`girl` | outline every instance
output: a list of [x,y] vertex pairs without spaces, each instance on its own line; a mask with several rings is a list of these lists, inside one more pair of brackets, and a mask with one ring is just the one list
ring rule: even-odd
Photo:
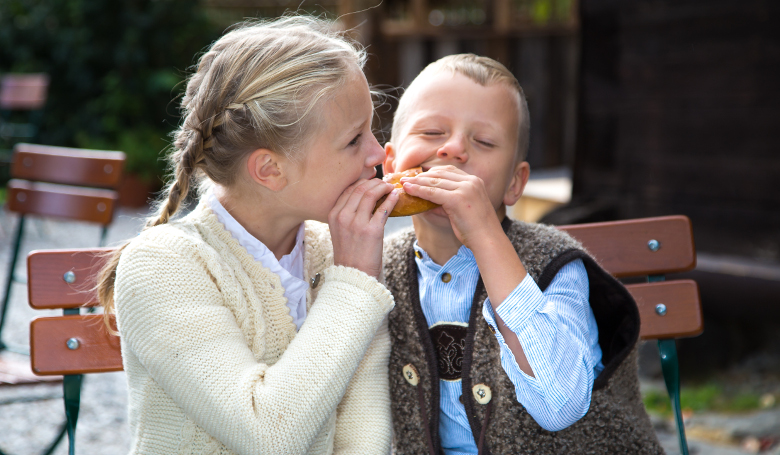
[[[131,453],[196,454],[389,453],[391,435],[387,374],[389,343],[385,317],[394,305],[391,295],[379,282],[384,224],[398,197],[392,193],[374,214],[375,203],[393,187],[373,177],[385,153],[370,131],[373,109],[369,88],[361,70],[365,57],[363,50],[327,30],[329,24],[311,18],[289,17],[272,22],[245,25],[222,36],[201,58],[182,99],[183,124],[176,134],[172,158],[175,176],[158,211],[141,234],[123,247],[112,259],[100,279],[99,292],[107,314],[115,312],[129,387],[129,416],[132,435]],[[199,205],[180,220],[171,220],[194,180],[202,180]]]

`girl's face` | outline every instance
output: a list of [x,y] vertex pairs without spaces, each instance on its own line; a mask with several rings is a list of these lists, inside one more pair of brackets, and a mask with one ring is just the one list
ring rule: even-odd
[[291,192],[288,202],[305,213],[305,218],[326,222],[329,213],[344,190],[359,179],[369,179],[375,177],[376,173],[375,167],[384,160],[384,151],[372,133],[371,126],[374,112],[370,92],[364,75],[356,68],[351,78],[341,87],[334,92],[332,98],[324,104],[319,113],[319,126],[304,151],[305,161],[295,170],[295,174],[289,181],[293,184],[288,187]]

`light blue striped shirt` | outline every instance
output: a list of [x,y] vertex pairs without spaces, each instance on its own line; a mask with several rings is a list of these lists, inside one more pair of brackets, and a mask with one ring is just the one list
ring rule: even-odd
[[[591,391],[594,379],[603,369],[596,322],[589,304],[589,283],[583,262],[578,259],[563,266],[543,293],[528,274],[498,308],[497,312],[508,328],[516,334],[535,375],[531,377],[522,372],[500,332],[496,329],[496,336],[501,347],[501,364],[515,387],[517,400],[542,427],[553,432],[569,426],[585,415],[590,405]],[[429,327],[440,322],[468,323],[471,305],[479,274],[477,264],[472,252],[464,246],[443,266],[434,263],[425,251],[415,242],[414,247],[423,257],[417,259],[420,302]],[[462,390],[460,381],[440,380],[440,419],[439,430],[442,446],[447,455],[476,454],[477,449],[463,405],[459,401]],[[483,308],[483,316],[490,325],[496,326],[492,307],[488,298]],[[442,279],[444,272],[451,275],[450,281],[445,283]]]

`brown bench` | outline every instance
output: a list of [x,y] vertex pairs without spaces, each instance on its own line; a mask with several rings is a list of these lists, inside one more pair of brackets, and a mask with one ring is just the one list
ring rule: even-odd
[[665,281],[665,274],[691,271],[697,263],[690,220],[684,216],[667,216],[663,217],[563,226],[559,227],[581,242],[601,265],[616,278],[643,277],[647,283],[628,284],[626,287],[635,299],[640,313],[641,322],[640,337],[646,340],[657,339],[663,374],[674,412],[681,453],[688,455],[688,451],[680,405],[679,370],[675,338],[694,337],[703,332],[703,322],[698,287],[694,280]]
[[[633,284],[626,286],[637,301],[641,317],[641,338],[659,340],[664,375],[675,410],[683,453],[687,453],[679,403],[679,384],[675,338],[694,336],[702,332],[702,320],[697,284],[690,280],[663,281],[663,274],[690,270],[696,265],[690,221],[684,216],[665,217],[559,227],[579,240],[609,272],[618,277],[647,276],[648,283]],[[68,375],[75,375],[122,370],[122,361],[118,338],[109,334],[103,323],[102,315],[78,314],[78,307],[98,305],[94,291],[95,275],[109,250],[103,249],[33,251],[28,258],[29,291],[30,305],[37,309],[63,308],[69,315],[37,318],[31,322],[30,337],[33,371],[40,375]],[[65,405],[74,433],[80,399],[76,391],[69,391],[66,384]],[[73,432],[68,435],[73,440]]]

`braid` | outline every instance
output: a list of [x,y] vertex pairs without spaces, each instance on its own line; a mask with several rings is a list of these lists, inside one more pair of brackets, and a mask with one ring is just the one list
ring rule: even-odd
[[[230,31],[218,40],[201,56],[194,72],[189,76],[181,103],[182,124],[173,135],[173,143],[168,158],[172,176],[144,229],[168,223],[180,209],[192,186],[199,179],[226,187],[233,185],[241,174],[242,159],[253,150],[265,148],[291,159],[298,158],[305,140],[317,125],[316,107],[347,80],[353,70],[362,68],[365,62],[365,50],[333,31],[330,23],[315,18],[292,16],[266,22],[249,22]],[[110,258],[100,277],[97,290],[107,318],[115,310],[113,299],[116,268],[126,242]]]
[[[174,163],[174,181],[164,190],[165,198],[158,211],[156,219],[151,219],[145,227],[152,227],[162,224],[168,223],[170,219],[179,209],[183,200],[188,194],[192,178],[199,166],[205,161],[204,150],[204,136],[198,128],[183,128],[178,134],[176,143],[177,149],[171,158]],[[181,147],[178,138],[183,138]]]

